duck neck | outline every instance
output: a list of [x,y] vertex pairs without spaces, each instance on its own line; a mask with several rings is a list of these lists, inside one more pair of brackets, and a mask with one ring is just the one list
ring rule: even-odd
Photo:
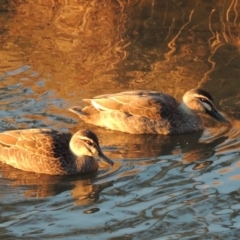
[[185,103],[183,100],[179,106],[179,109],[182,113],[194,115],[198,115],[190,109]]
[[179,120],[177,121],[177,125],[178,133],[188,133],[198,131],[203,129],[204,127],[202,119],[199,115],[187,107],[185,103],[183,102],[179,105],[179,109],[178,107],[179,112],[178,116]]
[[98,162],[91,156],[84,155],[80,156],[78,156],[70,149],[69,148],[71,155],[71,159],[69,162],[70,166],[71,164],[71,169],[73,173],[87,173],[94,172],[98,170]]
[[93,172],[97,171],[99,166],[98,167],[98,162],[91,156],[83,156],[81,157],[77,157],[76,162],[76,167],[78,170],[78,172],[85,173]]

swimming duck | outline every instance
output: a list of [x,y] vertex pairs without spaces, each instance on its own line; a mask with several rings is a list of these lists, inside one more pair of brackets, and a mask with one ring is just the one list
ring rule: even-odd
[[184,94],[182,102],[180,103],[170,95],[162,92],[143,90],[121,92],[114,94],[109,94],[97,96],[92,99],[82,99],[90,105],[82,108],[75,106],[69,109],[71,111],[75,113],[85,122],[110,129],[135,134],[178,134],[189,133],[201,130],[204,128],[202,117],[197,113],[205,113],[222,122],[229,122],[218,111],[214,105],[212,96],[205,90],[197,88],[188,91]]
[[39,129],[14,130],[2,132],[0,134],[0,161],[22,170],[27,171],[52,175],[71,175],[81,173],[87,173],[97,171],[99,166],[97,160],[101,160],[110,166],[114,163],[103,154],[100,148],[97,136],[92,132],[88,130],[81,130],[72,135],[73,134],[59,132],[54,130],[41,128]]

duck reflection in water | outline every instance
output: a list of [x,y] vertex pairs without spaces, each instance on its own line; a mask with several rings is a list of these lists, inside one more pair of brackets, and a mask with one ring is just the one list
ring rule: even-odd
[[0,181],[5,187],[4,191],[1,189],[1,195],[3,195],[5,190],[7,195],[14,188],[19,189],[20,185],[22,190],[21,190],[26,197],[33,198],[44,198],[58,195],[66,191],[70,192],[71,196],[74,200],[76,206],[89,204],[97,200],[101,191],[106,188],[111,186],[112,184],[109,182],[98,184],[93,184],[93,180],[97,177],[97,172],[83,175],[61,176],[55,176],[44,174],[38,174],[36,173],[23,171],[12,167],[1,162],[0,163],[0,169],[1,177]]

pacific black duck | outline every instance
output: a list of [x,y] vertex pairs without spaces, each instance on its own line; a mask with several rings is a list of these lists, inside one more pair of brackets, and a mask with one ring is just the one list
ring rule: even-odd
[[85,122],[110,129],[135,134],[177,134],[188,133],[198,131],[204,128],[202,117],[197,113],[205,113],[222,122],[229,122],[218,111],[214,105],[212,96],[207,91],[198,88],[187,91],[184,95],[181,103],[171,96],[162,92],[142,90],[121,92],[114,94],[109,94],[97,96],[92,99],[84,99],[89,105],[81,109],[80,107],[76,106],[69,109],[71,111],[75,113]]
[[103,154],[100,148],[97,136],[92,132],[88,130],[81,130],[72,135],[69,133],[64,133],[49,129],[28,129],[24,130],[17,130],[7,131],[0,133],[0,161],[22,170],[53,175],[71,175],[81,173],[87,173],[97,171],[99,166],[98,164],[98,160],[104,161],[107,165],[111,165],[114,163]]

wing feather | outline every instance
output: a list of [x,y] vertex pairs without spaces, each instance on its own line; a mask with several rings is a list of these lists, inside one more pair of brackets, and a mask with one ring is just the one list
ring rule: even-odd
[[30,154],[37,154],[43,156],[49,156],[54,155],[55,148],[54,146],[59,142],[64,145],[69,143],[64,141],[65,138],[60,136],[56,131],[48,129],[28,129],[26,130],[16,130],[8,131],[0,133],[0,145],[5,148],[18,150],[22,151],[26,151]]
[[[101,95],[94,98],[90,100],[92,105],[97,109],[103,111],[120,111],[130,115],[137,116],[143,116],[148,118],[152,118],[159,119],[164,118],[168,113],[177,108],[179,104],[174,98],[167,94],[159,92],[153,91],[144,91],[138,90],[140,91],[133,91],[123,92],[115,94],[111,94]],[[89,102],[89,99],[85,99],[84,101]]]

